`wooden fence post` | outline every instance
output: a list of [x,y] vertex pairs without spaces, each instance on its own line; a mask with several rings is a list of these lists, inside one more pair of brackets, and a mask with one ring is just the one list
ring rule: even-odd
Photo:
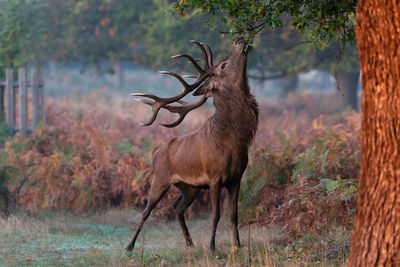
[[[26,67],[22,68],[18,68],[18,82],[14,84],[13,69],[11,68],[7,68],[5,73],[6,78],[5,82],[0,82],[0,120],[5,116],[7,125],[9,129],[9,134],[13,135],[15,131],[20,131],[21,136],[26,135],[30,129],[28,125],[28,86],[32,88],[32,127],[37,126],[41,121],[45,122],[46,113],[45,112],[45,100],[46,96],[44,90],[43,74],[41,69],[37,67],[32,67],[31,72],[31,82],[27,84],[27,74]],[[16,112],[16,97],[19,96],[19,113]],[[16,129],[16,114],[19,114],[18,127]],[[4,100],[4,88],[7,96]],[[16,90],[18,87],[18,95]]]
[[6,84],[7,102],[7,106],[6,121],[8,126],[10,130],[10,134],[13,135],[14,131],[15,123],[15,100],[13,76],[13,71],[11,68],[7,68],[6,71]]
[[36,67],[32,67],[31,70],[31,77],[32,97],[32,102],[33,100],[32,107],[32,121],[33,127],[35,127],[39,124],[40,118],[40,110],[39,101],[40,101],[38,75],[38,68]]
[[19,116],[20,114],[19,127],[20,135],[22,136],[26,135],[27,131],[28,118],[27,117],[27,97],[26,76],[26,69],[24,68],[19,68],[18,71],[18,79],[19,95],[20,99],[19,104]]

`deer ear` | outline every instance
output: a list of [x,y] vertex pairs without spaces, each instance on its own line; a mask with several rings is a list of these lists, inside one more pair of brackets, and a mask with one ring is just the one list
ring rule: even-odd
[[213,85],[209,82],[208,81],[204,83],[193,93],[194,96],[205,95],[208,97],[210,97],[212,94]]

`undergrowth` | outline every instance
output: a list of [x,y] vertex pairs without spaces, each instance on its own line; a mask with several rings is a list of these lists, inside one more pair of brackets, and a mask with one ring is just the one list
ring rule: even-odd
[[251,155],[251,161],[244,176],[240,193],[241,217],[243,222],[276,223],[282,225],[292,238],[310,233],[318,235],[323,231],[331,227],[340,226],[351,227],[356,201],[358,182],[358,174],[360,158],[358,133],[360,128],[359,115],[355,113],[345,113],[335,118],[321,116],[311,122],[309,126],[299,124],[286,131],[274,131],[275,141],[255,145]]
[[[94,94],[84,97],[50,100],[47,108],[47,125],[35,128],[32,136],[8,138],[2,141],[7,160],[0,167],[12,171],[7,173],[7,187],[23,207],[32,210],[46,209],[55,210],[65,209],[80,213],[117,206],[143,208],[146,203],[146,197],[150,184],[150,170],[153,153],[158,146],[172,137],[197,128],[213,111],[209,108],[193,111],[179,128],[168,129],[157,126],[140,127],[138,123],[146,120],[150,114],[143,108],[120,98],[103,98]],[[268,103],[261,103],[260,124],[254,144],[251,148],[249,165],[243,177],[240,195],[240,219],[242,223],[273,223],[282,225],[292,238],[308,234],[319,234],[328,227],[344,226],[350,227],[355,206],[359,164],[359,141],[360,119],[358,113],[333,111],[330,105],[328,109],[310,96],[301,95],[294,102],[295,96],[290,96],[284,105],[278,107]],[[173,218],[172,205],[179,193],[173,188],[152,214],[157,217]],[[196,202],[189,208],[188,215],[195,216],[208,209],[208,191],[203,191]],[[165,112],[160,118],[164,121],[172,121]]]

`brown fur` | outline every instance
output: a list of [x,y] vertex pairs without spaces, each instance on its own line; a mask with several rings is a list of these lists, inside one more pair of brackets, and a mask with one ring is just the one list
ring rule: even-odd
[[212,67],[210,77],[196,90],[195,95],[203,95],[212,96],[215,108],[215,114],[207,120],[201,128],[190,134],[174,138],[159,148],[154,155],[153,162],[153,178],[149,195],[149,200],[138,229],[133,239],[126,249],[130,251],[133,249],[136,239],[147,217],[171,185],[178,187],[181,191],[181,195],[174,204],[175,212],[184,234],[187,245],[192,247],[193,243],[184,220],[183,214],[197,196],[201,188],[210,188],[210,197],[213,211],[212,228],[212,234],[209,249],[215,250],[215,234],[220,215],[219,200],[222,187],[226,187],[228,191],[228,197],[231,207],[231,219],[235,245],[240,247],[237,225],[237,206],[240,181],[248,162],[248,148],[256,132],[258,121],[258,106],[254,97],[250,93],[246,72],[247,54],[244,50],[244,43],[242,39],[236,39],[233,43],[234,48],[228,57]]

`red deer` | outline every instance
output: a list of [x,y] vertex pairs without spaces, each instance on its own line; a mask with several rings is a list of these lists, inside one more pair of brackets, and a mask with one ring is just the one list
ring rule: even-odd
[[[184,219],[184,212],[196,198],[202,188],[209,188],[212,211],[212,229],[209,250],[215,250],[215,238],[216,230],[220,217],[220,194],[223,187],[227,188],[228,198],[231,209],[230,217],[235,246],[240,247],[238,227],[238,197],[241,179],[248,163],[248,152],[249,146],[256,132],[258,121],[258,106],[254,97],[250,92],[246,71],[248,50],[243,39],[238,38],[233,41],[233,49],[227,57],[214,66],[212,52],[207,44],[191,41],[201,49],[203,60],[203,68],[190,56],[186,54],[178,54],[172,58],[182,57],[189,60],[199,73],[197,76],[189,76],[196,79],[193,84],[189,84],[178,74],[170,72],[160,72],[173,76],[178,79],[185,89],[175,97],[161,98],[155,95],[134,93],[133,96],[145,97],[149,99],[134,99],[141,102],[152,106],[153,114],[150,121],[141,125],[149,125],[154,122],[160,109],[163,108],[179,115],[179,119],[172,124],[161,124],[167,127],[174,127],[181,123],[188,112],[199,107],[206,102],[207,98],[212,97],[216,112],[196,131],[190,134],[174,138],[159,148],[153,156],[152,181],[147,204],[136,232],[126,250],[130,251],[134,249],[135,242],[142,227],[152,210],[171,186],[176,186],[182,193],[173,205],[175,213],[181,227],[188,246],[194,246]],[[180,100],[186,95],[196,89],[193,95],[203,95],[198,103],[188,104]]]

